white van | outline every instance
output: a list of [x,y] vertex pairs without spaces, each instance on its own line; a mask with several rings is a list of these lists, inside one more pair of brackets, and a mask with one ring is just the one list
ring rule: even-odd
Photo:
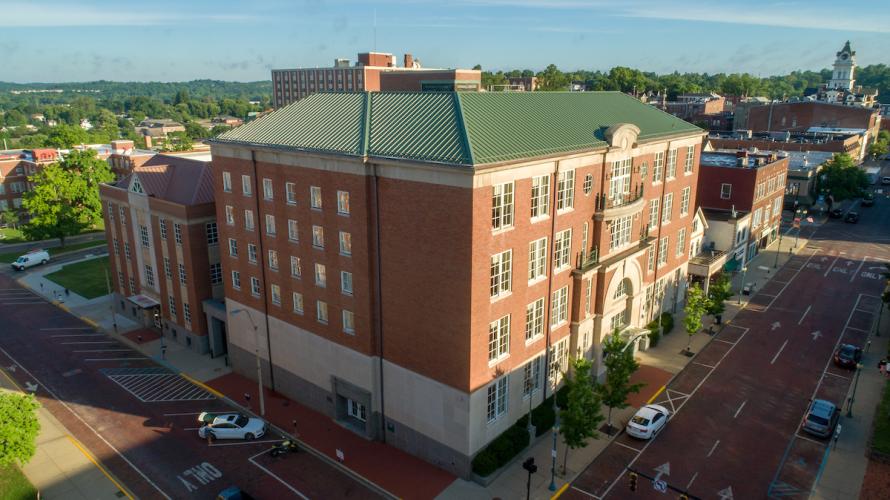
[[24,255],[20,256],[12,265],[13,269],[21,271],[27,268],[35,266],[39,264],[46,264],[50,259],[48,252],[44,250],[39,249],[33,250]]

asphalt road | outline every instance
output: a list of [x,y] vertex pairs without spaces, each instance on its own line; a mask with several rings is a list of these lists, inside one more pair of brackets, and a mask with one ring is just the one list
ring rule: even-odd
[[[854,373],[833,366],[831,356],[840,342],[863,345],[880,307],[883,262],[890,262],[890,199],[881,195],[873,208],[853,208],[862,214],[858,225],[831,220],[820,227],[803,229],[814,232],[808,245],[775,274],[751,301],[669,385],[656,401],[674,412],[665,430],[651,442],[638,441],[621,434],[573,483],[563,498],[667,498],[655,488],[666,489],[670,499],[685,491],[692,497],[722,499],[807,498],[830,450],[830,442],[799,431],[810,400],[815,397],[845,405]],[[628,467],[651,477],[660,476],[658,484],[640,475],[635,493],[629,490]]]
[[214,498],[219,491],[231,485],[238,485],[258,498],[377,498],[374,493],[330,465],[305,452],[272,459],[267,452],[279,437],[273,433],[251,442],[221,441],[211,445],[197,437],[197,414],[202,411],[229,411],[225,403],[131,349],[80,321],[18,285],[7,272],[0,275],[0,366],[22,387],[35,393],[42,404],[138,498]]

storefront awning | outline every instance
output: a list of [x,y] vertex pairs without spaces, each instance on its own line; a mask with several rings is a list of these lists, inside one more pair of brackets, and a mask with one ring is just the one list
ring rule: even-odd
[[724,271],[729,272],[733,272],[739,269],[739,260],[734,258],[734,259],[727,261],[725,265],[724,266]]
[[157,301],[147,296],[141,294],[128,297],[128,300],[143,309],[148,309],[156,307],[160,305]]

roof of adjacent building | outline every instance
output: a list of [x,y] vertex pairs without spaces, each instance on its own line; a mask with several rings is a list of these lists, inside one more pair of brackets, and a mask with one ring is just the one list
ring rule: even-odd
[[490,92],[365,92],[361,93],[316,93],[220,136],[212,142],[285,148],[313,152],[410,160],[467,166],[504,162],[599,149],[607,145],[604,134],[609,126],[620,123],[631,123],[640,128],[639,141],[701,133],[699,128],[620,92],[597,92],[581,93],[559,92],[506,93]]
[[114,186],[125,190],[129,189],[133,176],[137,177],[145,194],[149,196],[182,205],[194,205],[214,202],[211,166],[210,162],[181,157],[158,154],[151,158],[141,166],[135,167],[131,174],[119,180]]

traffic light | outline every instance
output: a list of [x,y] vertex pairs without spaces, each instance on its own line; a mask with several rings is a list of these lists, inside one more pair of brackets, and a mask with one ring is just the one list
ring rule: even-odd
[[638,477],[637,473],[633,472],[629,472],[629,485],[630,491],[636,491],[637,487],[637,483]]
[[529,474],[533,474],[537,472],[537,465],[536,465],[533,457],[529,458],[523,462],[522,466]]

